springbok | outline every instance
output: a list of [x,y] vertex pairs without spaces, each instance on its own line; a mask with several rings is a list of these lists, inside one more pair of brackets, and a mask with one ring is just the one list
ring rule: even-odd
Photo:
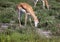
[[21,12],[25,13],[25,27],[27,23],[28,14],[29,15],[33,18],[35,27],[37,27],[38,23],[39,23],[38,19],[33,10],[33,9],[29,4],[25,3],[20,3],[18,4],[17,5],[18,16],[19,24],[21,27],[21,23],[20,18],[21,20],[20,16],[21,18]]
[[[41,0],[43,4],[43,9],[45,9],[45,5],[49,11],[49,7],[48,0]],[[36,5],[39,0],[34,0],[34,7],[36,7]]]

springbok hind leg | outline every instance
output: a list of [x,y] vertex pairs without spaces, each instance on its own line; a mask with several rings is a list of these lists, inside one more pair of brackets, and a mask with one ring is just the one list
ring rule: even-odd
[[42,0],[43,4],[43,9],[45,9],[45,2],[43,1]]
[[21,27],[21,23],[20,16],[20,12],[18,12],[18,15],[19,27]]
[[34,7],[36,7],[36,5],[38,1],[39,0],[34,0]]
[[46,6],[49,11],[49,6],[48,1],[44,2],[46,3]]

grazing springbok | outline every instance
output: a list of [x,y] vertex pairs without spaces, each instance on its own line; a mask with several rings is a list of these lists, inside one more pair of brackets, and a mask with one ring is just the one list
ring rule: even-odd
[[[49,11],[49,7],[48,0],[41,0],[43,4],[43,9],[45,9],[45,5]],[[34,7],[36,7],[36,5],[39,0],[34,0]]]
[[21,20],[20,22],[21,17],[20,19],[21,15],[21,12],[25,13],[25,25],[26,27],[28,15],[32,17],[33,18],[35,27],[37,27],[38,23],[39,23],[38,19],[33,10],[33,9],[29,4],[25,3],[20,3],[18,4],[17,5],[18,16],[19,24],[21,27]]

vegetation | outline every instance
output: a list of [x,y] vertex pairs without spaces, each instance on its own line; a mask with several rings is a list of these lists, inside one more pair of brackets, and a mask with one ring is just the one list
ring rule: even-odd
[[[8,27],[9,28],[5,29],[1,28],[1,25],[0,28],[0,42],[60,42],[60,37],[59,39],[60,33],[60,0],[48,0],[50,6],[50,10],[44,9],[42,7],[42,2],[38,2],[37,6],[35,9],[33,6],[33,2],[31,0],[27,1],[29,0],[0,0],[0,23],[11,23],[11,21],[15,21],[14,24],[18,24],[18,20],[17,17],[18,15],[16,11],[16,4],[18,4],[20,2],[26,2],[30,4],[33,8],[36,13],[37,16],[39,20],[39,24],[38,28],[46,30],[50,30],[52,33],[53,37],[51,38],[44,38],[40,37],[37,33],[36,34],[34,29],[31,29],[34,27],[31,27],[30,23],[28,20],[28,25],[26,27],[18,28],[20,27],[15,25],[14,27],[13,25]],[[24,23],[24,14],[22,17],[22,21],[21,19],[23,25]],[[33,20],[31,21],[32,23],[33,25]]]

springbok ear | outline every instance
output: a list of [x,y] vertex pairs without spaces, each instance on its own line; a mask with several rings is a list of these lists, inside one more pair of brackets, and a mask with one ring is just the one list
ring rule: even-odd
[[35,21],[35,27],[37,27],[39,22]]

